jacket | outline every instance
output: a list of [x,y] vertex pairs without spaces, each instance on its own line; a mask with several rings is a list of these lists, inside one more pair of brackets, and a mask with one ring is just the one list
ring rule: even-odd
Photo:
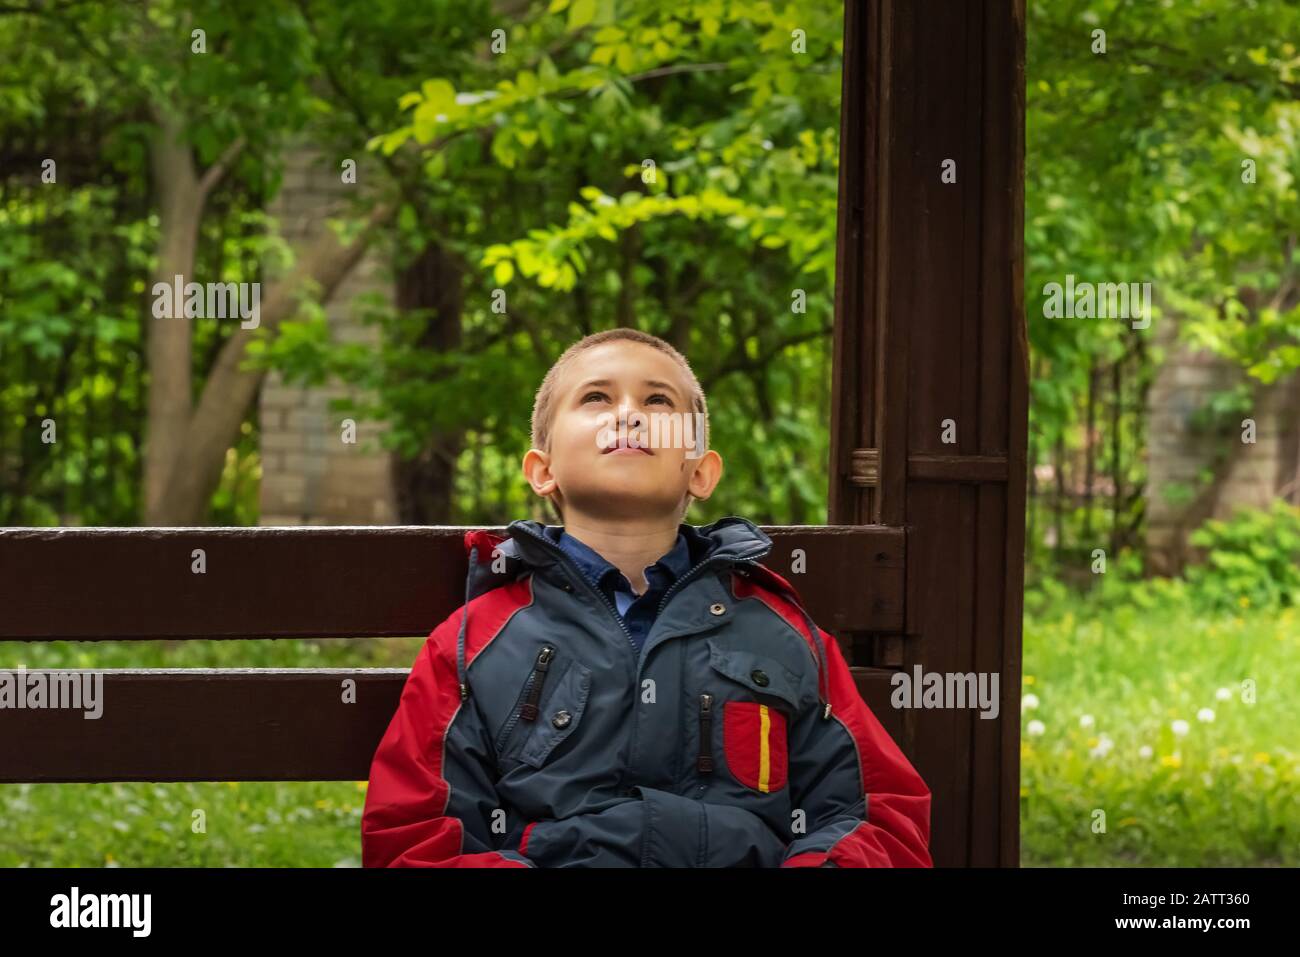
[[372,763],[361,827],[363,865],[462,867],[821,867],[929,866],[930,790],[862,699],[834,638],[813,624],[791,584],[758,561],[773,547],[770,538],[748,520],[730,515],[706,527],[683,526],[697,543],[695,564],[668,589],[639,654],[616,611],[536,521],[514,521],[506,537],[474,530],[464,536],[469,558],[465,605],[432,630],[415,662]]

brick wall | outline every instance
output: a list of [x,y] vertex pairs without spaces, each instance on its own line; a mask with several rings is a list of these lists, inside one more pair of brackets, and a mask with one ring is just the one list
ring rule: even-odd
[[[384,424],[357,419],[355,445],[343,442],[343,414],[329,412],[330,399],[356,393],[348,383],[334,381],[322,388],[291,388],[274,372],[265,379],[260,398],[262,480],[260,497],[261,525],[392,524],[397,520],[389,454],[371,449]],[[341,158],[327,158],[307,148],[298,148],[289,154],[281,191],[270,211],[279,221],[283,238],[296,250],[325,229],[325,218],[338,212],[349,191],[359,187],[341,182]],[[377,292],[392,300],[393,283],[381,258],[373,252],[364,258],[335,292],[325,311],[335,340],[377,344],[377,330],[361,323],[353,300],[360,294]],[[366,172],[361,156],[354,156],[359,166],[358,180],[363,182]]]

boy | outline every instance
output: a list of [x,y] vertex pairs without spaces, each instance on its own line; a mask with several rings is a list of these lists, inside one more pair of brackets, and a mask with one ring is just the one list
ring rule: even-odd
[[[699,528],[681,522],[690,499],[708,499],[721,477],[722,459],[707,447],[707,404],[686,359],[663,339],[618,328],[586,337],[568,349],[547,374],[535,399],[532,444],[522,468],[534,491],[556,505],[565,526],[513,521],[507,538],[470,531],[466,604],[433,631],[412,668],[398,708],[374,757],[362,823],[364,866],[617,866],[668,867],[929,866],[929,789],[861,699],[835,640],[813,624],[789,583],[757,562],[773,544],[754,524],[733,516]],[[692,448],[690,428],[645,430],[656,412],[704,423],[702,437]]]

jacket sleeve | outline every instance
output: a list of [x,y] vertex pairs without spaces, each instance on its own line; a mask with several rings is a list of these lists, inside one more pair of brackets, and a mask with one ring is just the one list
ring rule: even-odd
[[931,793],[925,783],[861,697],[835,638],[822,631],[832,716],[825,720],[816,708],[799,718],[791,732],[789,754],[793,808],[802,811],[807,833],[795,834],[785,853],[782,867],[933,867],[929,849]]
[[495,790],[491,742],[472,697],[461,702],[456,665],[457,614],[431,633],[417,658],[402,691],[398,707],[373,757],[361,826],[362,866],[487,867],[528,867],[535,866],[515,850],[496,850],[489,822],[504,819],[494,812],[502,807]]
[[600,810],[560,819],[519,823],[507,844],[539,867],[779,867],[787,844],[761,817],[735,806],[711,804],[666,791],[640,786],[633,788],[634,795],[622,798]]

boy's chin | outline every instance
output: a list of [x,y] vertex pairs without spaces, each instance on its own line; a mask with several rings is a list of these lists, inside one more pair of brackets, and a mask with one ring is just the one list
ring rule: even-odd
[[572,494],[566,495],[566,509],[575,510],[593,518],[616,520],[644,520],[658,518],[676,520],[686,493],[674,498],[664,496],[664,491],[661,487],[653,490],[615,489],[588,489],[577,495]]

